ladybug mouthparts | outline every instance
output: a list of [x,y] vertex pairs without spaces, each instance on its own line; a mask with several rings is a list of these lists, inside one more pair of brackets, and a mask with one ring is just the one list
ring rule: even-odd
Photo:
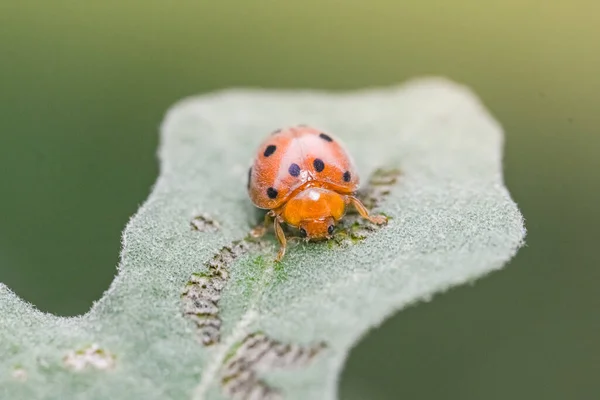
[[308,239],[317,240],[322,240],[330,238],[333,234],[335,227],[335,222],[333,217],[329,217],[322,219],[316,220],[312,219],[301,221],[299,225],[299,229],[302,236]]

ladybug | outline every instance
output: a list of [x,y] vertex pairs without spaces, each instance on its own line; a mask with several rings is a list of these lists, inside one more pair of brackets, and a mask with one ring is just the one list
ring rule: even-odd
[[279,261],[284,257],[286,249],[286,238],[281,224],[285,223],[298,229],[302,237],[307,240],[324,240],[333,237],[335,225],[345,214],[347,205],[353,205],[362,217],[376,224],[384,224],[388,219],[382,215],[370,215],[367,209],[356,196],[359,185],[359,177],[351,158],[338,138],[315,128],[304,125],[276,130],[260,144],[252,165],[249,170],[247,188],[249,197],[255,206],[268,211],[263,225],[256,228],[251,233],[256,237],[263,236],[272,219],[276,235],[280,243],[280,247],[276,260]]

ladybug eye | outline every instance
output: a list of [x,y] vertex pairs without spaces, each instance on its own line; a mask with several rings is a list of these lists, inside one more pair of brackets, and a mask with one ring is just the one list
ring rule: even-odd
[[299,230],[302,237],[306,237],[307,235],[307,233],[305,229],[304,228],[300,228]]
[[334,230],[334,225],[329,225],[328,230],[328,234],[331,235],[333,234]]

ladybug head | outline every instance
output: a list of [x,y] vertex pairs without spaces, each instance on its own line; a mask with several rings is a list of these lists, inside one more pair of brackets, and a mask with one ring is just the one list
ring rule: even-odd
[[309,219],[301,221],[299,225],[299,229],[301,236],[306,238],[308,240],[319,240],[331,238],[333,234],[335,227],[335,221],[331,216],[326,218],[318,219]]

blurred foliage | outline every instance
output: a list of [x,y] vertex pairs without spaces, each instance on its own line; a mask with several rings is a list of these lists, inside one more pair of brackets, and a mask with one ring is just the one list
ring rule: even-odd
[[589,399],[600,396],[596,373],[600,360],[598,297],[600,254],[594,250],[600,224],[600,115],[598,111],[600,56],[600,4],[591,0],[556,2],[507,0],[486,2],[471,0],[400,2],[392,0],[356,1],[309,0],[301,2],[250,1],[106,1],[100,2],[5,0],[0,5],[0,172],[1,182],[0,279],[41,309],[67,316],[85,312],[108,286],[115,272],[122,228],[147,195],[157,173],[155,155],[158,126],[167,107],[184,96],[232,86],[341,89],[397,83],[414,76],[440,74],[471,85],[502,124],[507,134],[505,170],[507,185],[527,219],[528,244],[509,267],[469,288],[461,288],[401,313],[365,339],[351,356],[342,387],[342,398],[397,399],[418,394],[420,398],[502,399],[506,398]]

